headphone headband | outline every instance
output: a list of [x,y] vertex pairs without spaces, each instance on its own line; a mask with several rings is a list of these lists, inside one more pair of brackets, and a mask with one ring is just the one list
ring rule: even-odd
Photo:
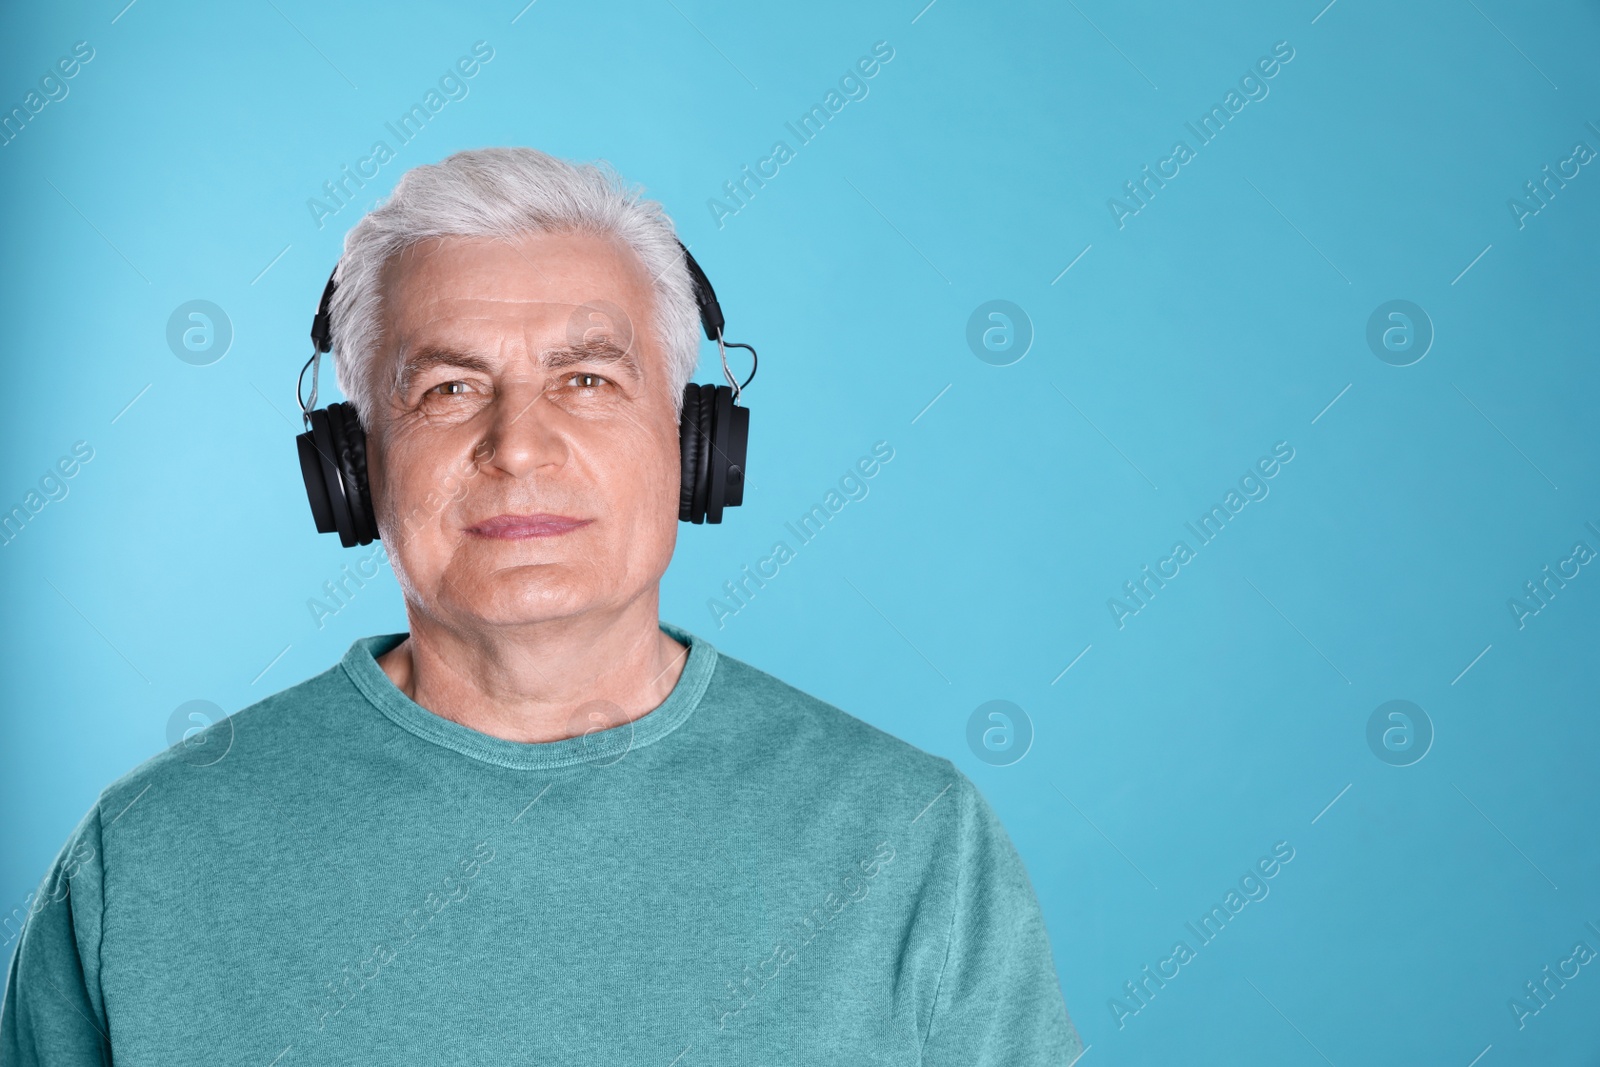
[[316,353],[325,354],[331,350],[332,343],[331,332],[331,303],[336,287],[335,277],[338,269],[338,263],[331,273],[320,300],[311,328],[311,337]]
[[[675,238],[684,257],[691,281],[702,325],[708,340],[720,341],[725,319],[714,291],[705,273],[681,240]],[[336,262],[323,291],[310,331],[315,351],[320,354],[327,354],[332,348],[331,325],[331,302],[337,286],[336,278],[339,266]]]

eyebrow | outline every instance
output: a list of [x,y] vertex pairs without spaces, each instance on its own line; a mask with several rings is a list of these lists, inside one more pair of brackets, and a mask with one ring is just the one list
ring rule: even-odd
[[487,375],[492,373],[493,367],[486,359],[441,346],[425,345],[413,352],[405,353],[395,374],[395,388],[398,395],[407,395],[414,380],[425,371],[441,366],[448,366],[471,370]]
[[[406,396],[417,376],[436,367],[455,367],[492,376],[495,366],[482,357],[441,345],[424,344],[413,352],[405,353],[396,374],[396,393]],[[541,365],[550,370],[558,370],[586,363],[620,365],[637,377],[642,375],[642,368],[635,354],[602,337],[583,342],[544,349],[541,353]]]
[[623,349],[608,338],[602,337],[588,341],[546,349],[542,352],[543,364],[550,369],[557,370],[584,363],[620,364],[636,376],[642,376],[642,369],[635,353],[630,349]]

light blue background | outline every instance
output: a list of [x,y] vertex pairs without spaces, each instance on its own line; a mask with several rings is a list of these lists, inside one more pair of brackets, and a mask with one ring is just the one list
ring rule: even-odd
[[[364,6],[274,0],[230,6],[115,1],[15,7],[0,19],[0,103],[8,110],[80,39],[96,55],[0,155],[9,400],[0,460],[0,505],[14,505],[78,439],[96,454],[0,555],[7,590],[0,908],[19,907],[100,787],[166,746],[169,715],[193,698],[235,710],[326,668],[359,636],[406,628],[389,573],[318,630],[305,602],[367,553],[314,533],[294,455],[294,389],[311,313],[349,225],[409,167],[483,144],[528,144],[571,159],[606,158],[665,205],[719,291],[733,337],[759,347],[747,502],[720,526],[682,527],[662,613],[735,655],[963,767],[1002,814],[1041,899],[1067,1003],[1095,1063],[1600,1064],[1600,964],[1586,966],[1521,1030],[1507,1003],[1581,941],[1600,951],[1596,695],[1600,567],[1587,566],[1520,630],[1506,602],[1581,540],[1600,550],[1594,424],[1600,164],[1590,163],[1520,229],[1506,202],[1581,141],[1600,151],[1596,5],[1466,0],[1209,5],[828,3],[787,9],[704,0]],[[349,206],[319,230],[305,204],[480,39],[495,56]],[[1119,630],[1107,604],[1280,440],[1296,450],[1269,489]],[[1119,230],[1106,203],[1178,138],[1280,40],[1295,53],[1254,101]],[[882,439],[895,458],[722,629],[707,604]],[[1109,1003],[1281,840],[1296,856],[1156,997],[1119,1027]],[[895,57],[722,228],[708,204],[882,39]],[[164,341],[172,309],[197,297],[224,307],[236,333],[226,357],[207,367],[180,362]],[[1391,298],[1421,304],[1437,334],[1420,363],[1391,367],[1366,346],[1367,317]],[[1391,698],[1420,704],[1437,734],[1420,763],[1388,766],[1367,746],[1367,718]],[[997,368],[967,347],[968,315],[993,298],[1021,305],[1036,335],[1023,360]],[[1020,762],[991,767],[966,745],[968,716],[994,698],[1018,703],[1036,734]]]

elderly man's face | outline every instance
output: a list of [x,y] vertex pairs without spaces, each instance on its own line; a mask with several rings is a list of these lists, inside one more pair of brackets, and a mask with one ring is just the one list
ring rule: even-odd
[[636,254],[614,238],[580,234],[528,234],[514,242],[448,236],[414,245],[389,265],[383,280],[383,334],[374,369],[378,411],[369,430],[371,488],[383,540],[408,601],[445,626],[517,625],[621,607],[655,586],[669,561],[676,538],[680,448],[665,352],[651,325],[652,282]]

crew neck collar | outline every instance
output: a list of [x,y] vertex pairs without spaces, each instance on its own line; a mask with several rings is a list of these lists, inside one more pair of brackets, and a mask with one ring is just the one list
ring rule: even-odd
[[681,725],[698,707],[716,665],[718,653],[709,642],[674,624],[659,620],[658,628],[689,648],[687,658],[675,687],[660,705],[631,722],[553,742],[517,742],[488,735],[425,709],[397,688],[376,660],[408,638],[409,632],[356,638],[343,658],[340,666],[370,703],[399,726],[422,739],[483,762],[518,770],[553,769],[596,761],[615,762],[630,750],[657,742]]

